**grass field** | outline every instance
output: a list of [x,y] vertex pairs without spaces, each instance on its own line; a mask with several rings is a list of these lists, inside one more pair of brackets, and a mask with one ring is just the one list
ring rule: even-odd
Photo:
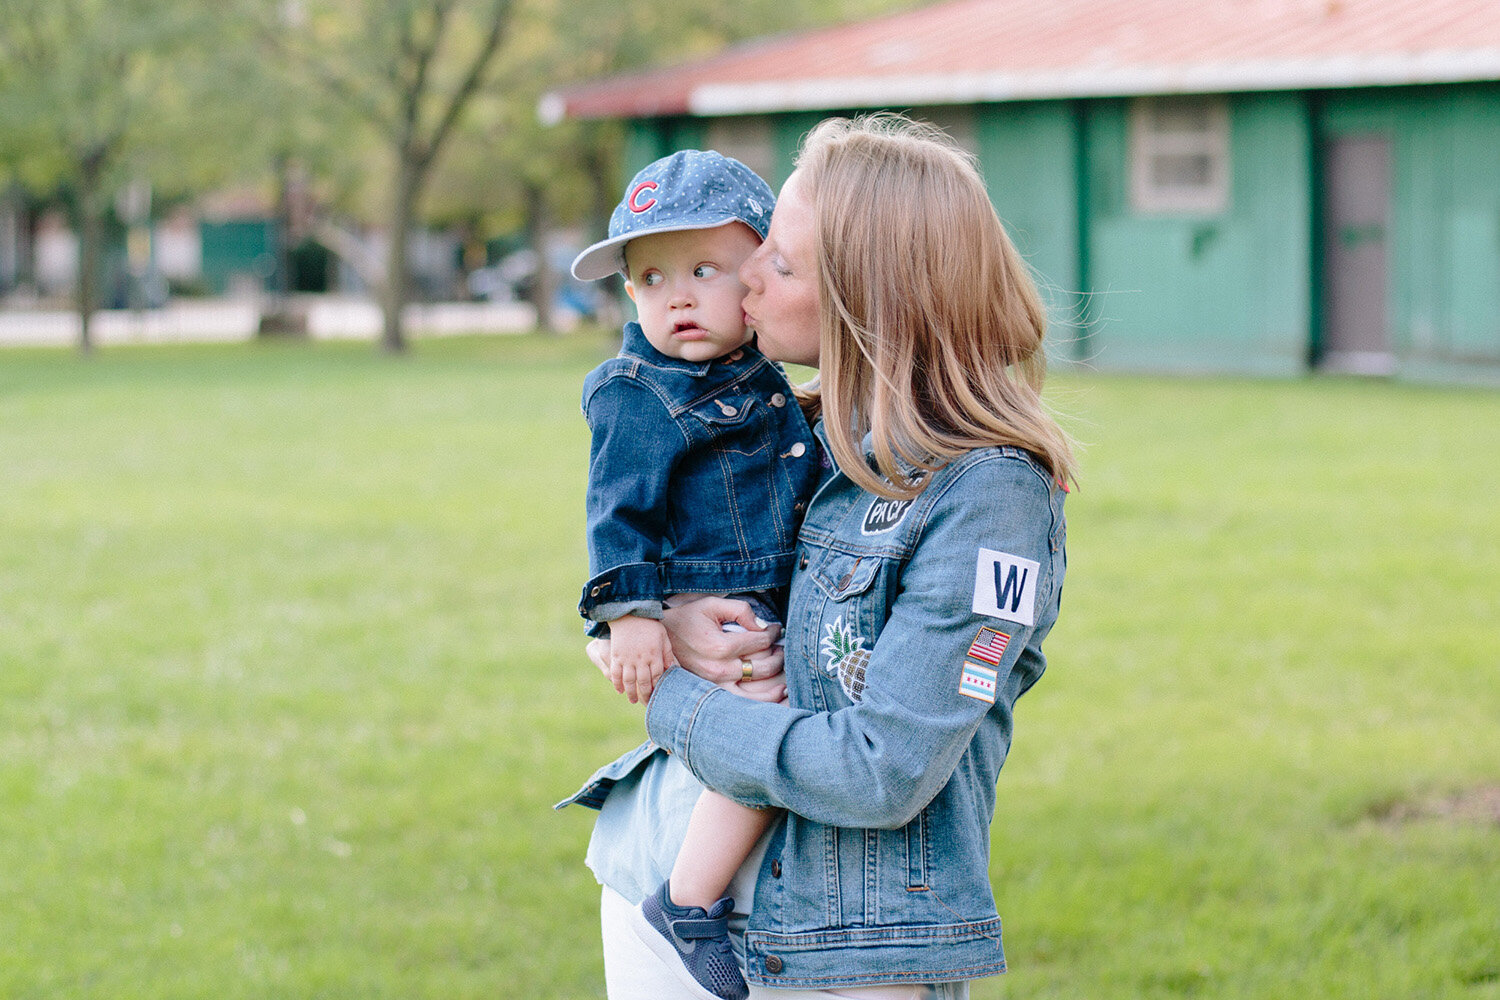
[[[639,714],[585,664],[573,604],[586,567],[580,534],[586,438],[576,399],[582,373],[611,349],[604,336],[423,341],[398,361],[358,344],[108,349],[89,361],[49,350],[0,353],[0,998],[599,998],[596,887],[581,861],[591,813],[549,809],[596,765],[639,739]],[[1070,575],[1046,679],[1019,704],[1016,746],[1000,782],[992,867],[1013,972],[975,987],[975,998],[1500,998],[1500,392],[1355,381],[1176,380],[1068,375],[1051,396],[1085,446],[1081,490],[1070,499]]]

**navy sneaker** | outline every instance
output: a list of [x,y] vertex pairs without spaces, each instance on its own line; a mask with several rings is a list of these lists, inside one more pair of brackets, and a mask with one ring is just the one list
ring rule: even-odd
[[698,906],[680,907],[671,901],[666,882],[632,912],[632,926],[639,937],[655,954],[676,971],[683,984],[700,1000],[748,1000],[749,990],[734,955],[728,934],[728,916],[734,904],[730,897],[721,898],[707,911]]

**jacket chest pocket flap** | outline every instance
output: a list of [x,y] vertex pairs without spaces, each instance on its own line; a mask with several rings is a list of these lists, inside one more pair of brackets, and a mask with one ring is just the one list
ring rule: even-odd
[[729,392],[698,400],[687,407],[687,412],[709,428],[711,433],[725,433],[752,423],[759,409],[755,397],[741,392]]
[[868,591],[878,574],[882,561],[878,556],[867,554],[859,556],[829,552],[819,562],[810,568],[812,578],[830,599],[836,602],[842,602]]

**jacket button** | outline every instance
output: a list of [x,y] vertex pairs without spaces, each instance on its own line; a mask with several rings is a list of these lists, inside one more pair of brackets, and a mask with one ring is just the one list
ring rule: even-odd
[[799,569],[805,570],[809,564],[809,558],[804,552],[799,562]]
[[771,867],[771,873],[774,878],[780,878],[782,874],[781,863],[779,859],[773,859]]
[[786,401],[786,398],[784,394],[777,392],[770,399],[770,404],[774,407],[780,408],[784,406]]
[[772,974],[778,974],[783,970],[784,964],[781,958],[775,955],[768,955],[765,960],[765,966],[768,972]]
[[802,442],[798,441],[793,444],[789,450],[789,454],[793,457],[800,457],[806,453],[806,447]]

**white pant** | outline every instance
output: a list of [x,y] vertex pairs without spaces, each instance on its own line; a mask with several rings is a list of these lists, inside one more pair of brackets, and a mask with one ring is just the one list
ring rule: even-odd
[[[640,940],[630,926],[629,915],[634,908],[627,899],[607,887],[603,887],[601,906],[601,925],[607,996],[610,1000],[691,1000],[674,972]],[[894,985],[851,987],[831,991],[783,990],[750,985],[750,1000],[967,1000],[968,983],[947,983],[936,985]]]

